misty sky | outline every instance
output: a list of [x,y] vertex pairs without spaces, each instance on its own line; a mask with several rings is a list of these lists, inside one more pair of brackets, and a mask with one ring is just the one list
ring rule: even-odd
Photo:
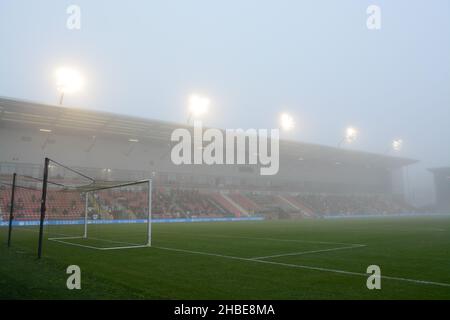
[[[228,128],[275,128],[280,111],[287,111],[295,116],[297,129],[286,137],[308,142],[336,146],[346,125],[353,125],[361,131],[360,139],[350,148],[385,153],[392,138],[403,138],[404,148],[400,155],[422,160],[422,167],[450,165],[450,0],[421,1],[337,0],[286,1],[238,0],[100,1],[0,0],[0,95],[57,104],[54,74],[56,67],[66,65],[78,68],[87,80],[83,91],[66,97],[66,105],[102,110],[170,121],[185,122],[187,117],[187,97],[192,93],[206,94],[212,101],[211,112],[204,121],[206,125]],[[382,12],[382,30],[369,31],[366,26],[366,8],[371,4],[380,5]],[[74,3],[81,7],[81,30],[73,31],[66,29],[66,7]]]

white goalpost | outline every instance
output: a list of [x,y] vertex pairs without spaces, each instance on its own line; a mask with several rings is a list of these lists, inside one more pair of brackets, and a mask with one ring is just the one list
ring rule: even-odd
[[149,189],[148,198],[148,209],[149,209],[148,213],[147,232],[147,246],[149,246],[150,247],[152,243],[152,181],[150,178],[148,181],[148,191]]
[[83,237],[86,238],[87,238],[87,226],[88,210],[88,192],[86,192],[85,195],[85,207],[84,224],[84,233]]
[[[63,165],[49,158],[46,162],[48,176],[44,179],[42,191],[43,209],[41,207],[41,222],[42,234],[46,235],[48,240],[68,245],[100,250],[111,250],[150,247],[152,242],[152,179],[124,182],[102,181],[96,180],[78,171]],[[40,239],[40,251],[42,248],[42,244]]]

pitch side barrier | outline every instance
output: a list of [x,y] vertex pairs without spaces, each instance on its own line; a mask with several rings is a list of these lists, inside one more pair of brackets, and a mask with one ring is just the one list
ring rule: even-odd
[[[170,223],[203,222],[224,222],[247,221],[261,221],[265,218],[261,216],[257,216],[255,217],[225,218],[177,218],[157,219],[153,219],[151,223]],[[147,219],[135,219],[133,220],[92,220],[88,221],[88,224],[132,224],[147,223]],[[84,224],[84,220],[80,219],[81,220],[55,220],[45,221],[44,225],[75,225]],[[13,221],[13,226],[34,226],[39,225],[40,221],[38,220],[20,221]],[[0,226],[8,226],[8,221],[1,221]]]
[[334,219],[357,218],[391,218],[398,217],[450,217],[450,213],[400,213],[398,214],[353,214],[349,215],[337,214],[333,215],[333,214],[323,216],[323,218],[328,219]]

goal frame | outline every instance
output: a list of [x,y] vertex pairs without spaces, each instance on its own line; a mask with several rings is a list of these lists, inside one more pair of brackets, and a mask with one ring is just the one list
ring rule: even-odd
[[16,179],[17,175],[14,171],[11,189],[10,208],[9,217],[8,228],[7,247],[9,248],[11,245],[11,240],[13,223],[14,215],[14,207],[15,197]]
[[[98,250],[114,250],[151,247],[152,243],[152,179],[146,179],[113,185],[94,187],[84,192],[84,201],[85,207],[83,221],[83,234],[79,236],[73,236],[51,237],[47,240],[70,245]],[[148,184],[148,207],[146,220],[147,225],[146,232],[147,232],[145,244],[138,244],[122,243],[127,245],[120,246],[102,247],[71,242],[68,240],[81,239],[89,239],[88,232],[89,234],[88,204],[89,194],[93,192],[136,185],[140,185],[141,184]],[[89,179],[94,183],[97,182],[92,178],[87,176],[73,169],[63,165],[49,158],[45,158],[44,173],[42,183],[42,192],[40,216],[39,230],[38,259],[42,258],[43,239],[46,214],[47,196],[47,188],[49,183],[48,178],[48,170],[50,162],[54,162],[65,169]],[[96,240],[108,241],[109,240],[97,239]],[[121,243],[121,242],[110,241],[110,242]]]

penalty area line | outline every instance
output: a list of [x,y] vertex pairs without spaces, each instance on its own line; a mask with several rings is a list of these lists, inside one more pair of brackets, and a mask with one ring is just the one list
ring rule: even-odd
[[[154,246],[150,247],[152,248],[169,251],[180,252],[209,256],[213,256],[223,258],[241,261],[251,262],[271,265],[278,266],[309,270],[325,272],[347,275],[364,277],[368,277],[369,275],[365,273],[348,271],[328,268],[310,266],[285,263],[263,260],[256,260],[251,258],[247,258],[232,256],[224,255],[213,253],[204,252],[173,248]],[[383,276],[382,274],[381,279],[385,279],[424,285],[431,285],[445,287],[450,287],[450,283],[443,283],[431,281],[406,278],[390,276]]]
[[230,235],[212,234],[200,234],[180,233],[164,231],[158,231],[158,233],[163,234],[173,234],[186,236],[194,238],[204,237],[209,238],[223,238],[236,239],[257,240],[277,242],[288,242],[301,243],[324,244],[336,245],[359,246],[365,246],[365,244],[347,243],[327,241],[304,240],[296,239],[269,238],[261,237],[254,237],[234,236]]
[[327,252],[343,250],[347,250],[352,249],[365,247],[368,245],[351,245],[353,246],[340,247],[324,249],[316,250],[305,251],[289,253],[273,255],[249,258],[249,259],[254,260],[260,260],[274,258],[288,256],[294,256],[310,254],[316,253]]

